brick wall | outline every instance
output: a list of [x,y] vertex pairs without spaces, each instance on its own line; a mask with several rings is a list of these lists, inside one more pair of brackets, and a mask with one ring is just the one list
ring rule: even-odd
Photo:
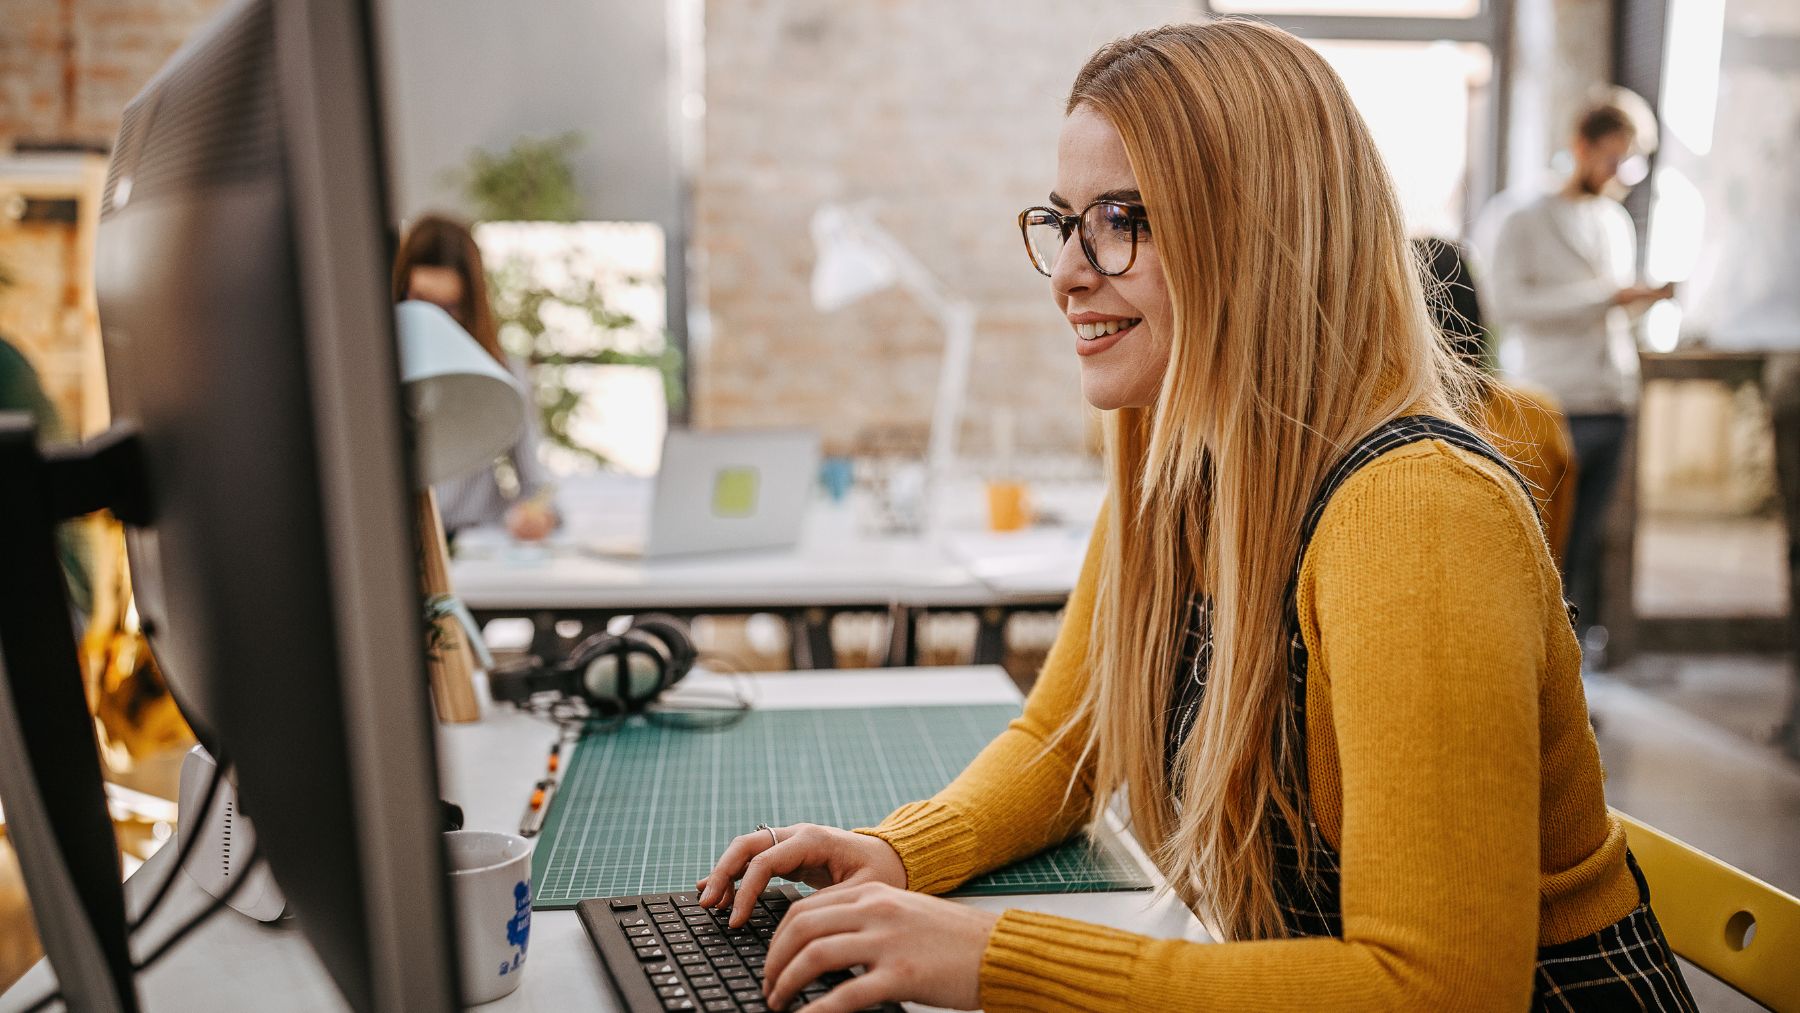
[[223,5],[223,0],[5,0],[5,17],[0,19],[0,149],[22,139],[110,143],[124,106],[192,31]]
[[[125,105],[186,39],[225,0],[5,0],[0,20],[0,155],[22,142],[109,147]],[[92,308],[82,305],[79,272],[88,271],[73,226],[54,222],[16,222],[0,215],[0,262],[15,284],[0,291],[0,332],[24,351],[71,431],[84,416],[85,358],[93,324]]]
[[705,5],[706,113],[704,152],[696,183],[697,294],[711,314],[711,336],[695,348],[695,417],[700,426],[816,424],[839,446],[866,427],[923,424],[929,419],[940,359],[941,335],[932,318],[907,294],[891,290],[829,315],[812,309],[808,285],[815,257],[807,226],[820,202],[874,199],[878,218],[952,290],[976,302],[981,315],[970,384],[964,447],[981,452],[995,405],[1013,409],[1020,448],[1070,451],[1084,445],[1087,427],[1070,335],[1050,301],[1047,281],[1029,267],[1013,220],[1022,207],[1041,202],[1054,184],[1056,137],[1069,84],[1092,49],[1113,36],[1194,14],[1187,3],[1097,5],[1083,0],[1048,0],[1030,5],[944,0],[844,4],[827,0],[713,0]]
[[[1042,0],[1026,6],[990,0],[905,0],[849,4],[820,0],[708,0],[705,13],[705,147],[697,178],[695,240],[701,263],[695,293],[710,310],[712,334],[695,348],[695,419],[701,425],[818,424],[840,444],[863,427],[926,422],[929,415],[941,348],[936,327],[907,295],[890,291],[828,316],[812,310],[807,287],[813,259],[807,220],[820,201],[877,199],[879,219],[956,290],[977,301],[981,315],[963,444],[980,454],[992,406],[1012,408],[1021,445],[1055,450],[1082,446],[1086,429],[1070,342],[1040,278],[1027,266],[1012,219],[1018,209],[1041,200],[1054,181],[1054,147],[1062,101],[1079,66],[1100,42],[1128,31],[1195,16],[1194,3],[1096,4],[1079,0]],[[1567,129],[1565,121],[1588,87],[1606,76],[1608,0],[1521,0],[1520,74],[1515,80],[1514,181],[1536,176]]]

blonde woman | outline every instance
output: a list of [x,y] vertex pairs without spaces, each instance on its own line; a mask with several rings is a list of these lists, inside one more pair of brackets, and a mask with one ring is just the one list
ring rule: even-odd
[[[735,840],[700,886],[703,905],[730,906],[738,923],[773,874],[824,888],[792,908],[773,939],[765,968],[769,1006],[782,1009],[816,976],[860,964],[868,971],[806,1006],[837,1013],[892,999],[995,1010],[1692,1008],[1602,791],[1600,766],[1578,675],[1578,651],[1531,498],[1501,456],[1458,421],[1450,363],[1429,323],[1390,180],[1341,82],[1314,52],[1287,34],[1252,23],[1221,22],[1153,30],[1104,46],[1077,76],[1059,141],[1056,192],[1020,217],[1032,258],[1071,325],[1086,400],[1105,412],[1111,493],[1058,640],[1021,716],[944,791],[857,832],[800,824]],[[1172,886],[1224,943],[1159,940],[1042,914],[985,912],[929,896],[1079,832],[1122,790],[1133,826]]]

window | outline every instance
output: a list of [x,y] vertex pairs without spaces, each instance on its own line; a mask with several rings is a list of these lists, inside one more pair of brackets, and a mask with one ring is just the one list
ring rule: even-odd
[[1214,0],[1211,6],[1217,13],[1324,15],[1371,17],[1427,17],[1474,18],[1481,13],[1481,0],[1387,0],[1371,3],[1366,0]]
[[1498,0],[1201,0],[1204,14],[1250,14],[1307,40],[1337,70],[1372,133],[1398,189],[1411,233],[1461,238],[1483,204],[1498,189],[1504,100],[1504,61],[1495,56],[1499,37]]
[[1470,195],[1471,167],[1486,165],[1492,154],[1487,134],[1493,61],[1486,47],[1475,43],[1347,40],[1310,40],[1338,72],[1367,123],[1398,190],[1411,234],[1458,237],[1484,194]]
[[554,474],[565,476],[604,464],[632,474],[651,474],[657,469],[671,390],[679,390],[679,364],[665,331],[664,232],[657,224],[605,222],[486,222],[474,229],[489,276],[491,298],[504,348],[527,372],[539,411],[542,459]]

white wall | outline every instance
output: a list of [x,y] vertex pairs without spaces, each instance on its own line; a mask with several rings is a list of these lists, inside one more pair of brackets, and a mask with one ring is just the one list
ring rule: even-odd
[[386,114],[397,210],[404,218],[432,208],[468,213],[444,173],[464,166],[472,149],[504,150],[521,136],[546,136],[577,130],[586,141],[574,156],[577,181],[585,198],[584,215],[590,219],[656,221],[672,229],[679,221],[679,189],[670,133],[672,79],[667,4],[655,0],[386,0],[381,6],[380,45],[388,96]]

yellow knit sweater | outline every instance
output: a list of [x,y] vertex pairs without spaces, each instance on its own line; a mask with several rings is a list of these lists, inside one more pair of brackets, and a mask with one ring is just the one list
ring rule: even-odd
[[[1513,479],[1487,460],[1433,440],[1394,449],[1363,468],[1333,497],[1303,562],[1297,600],[1310,659],[1306,719],[1312,804],[1325,838],[1340,852],[1343,936],[1210,944],[1156,939],[1058,917],[1010,910],[999,920],[983,957],[979,995],[988,1010],[1525,1009],[1530,999],[1536,948],[1588,935],[1629,913],[1638,899],[1624,860],[1624,833],[1605,808],[1600,764],[1580,681],[1578,650],[1560,599],[1560,583],[1529,500]],[[896,848],[915,891],[938,892],[1074,834],[1085,807],[1078,776],[1075,800],[1063,807],[1078,744],[1039,755],[1084,692],[1100,524],[1059,636],[1021,716],[936,797],[900,808],[871,832]]]

